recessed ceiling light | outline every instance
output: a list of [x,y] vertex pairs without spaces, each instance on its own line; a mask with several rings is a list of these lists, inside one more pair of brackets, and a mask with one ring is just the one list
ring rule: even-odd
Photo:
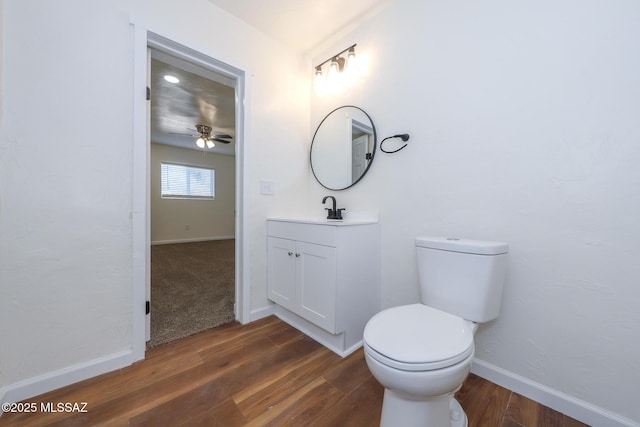
[[180,80],[176,77],[171,75],[165,75],[164,78],[167,82],[174,83],[179,83]]

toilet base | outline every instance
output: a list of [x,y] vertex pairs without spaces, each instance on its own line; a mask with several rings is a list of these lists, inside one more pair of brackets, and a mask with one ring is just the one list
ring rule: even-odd
[[463,409],[460,404],[456,399],[452,397],[449,402],[450,413],[451,425],[453,427],[468,427],[468,419]]
[[431,426],[438,427],[444,426],[459,427],[468,427],[468,422],[467,417],[459,403],[450,395],[433,396],[426,400],[413,400],[404,395],[393,390],[385,389],[380,423],[380,427],[394,427],[400,425],[404,427],[427,427]]

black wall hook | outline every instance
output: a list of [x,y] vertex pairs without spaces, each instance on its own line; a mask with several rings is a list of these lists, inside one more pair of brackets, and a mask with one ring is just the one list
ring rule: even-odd
[[410,135],[405,133],[406,134],[399,134],[387,137],[383,139],[380,143],[380,149],[382,152],[392,154],[390,153],[395,153],[405,148],[407,145],[406,143],[398,149],[389,151],[383,148],[383,144],[386,140],[394,138],[399,138],[403,141],[405,142],[409,140],[410,139]]

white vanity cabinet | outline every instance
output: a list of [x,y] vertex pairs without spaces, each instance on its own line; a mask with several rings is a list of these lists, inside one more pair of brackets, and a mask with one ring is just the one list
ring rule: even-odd
[[273,301],[290,310],[330,332],[335,333],[336,259],[336,248],[315,244],[275,237],[268,237],[269,253],[269,298]]
[[366,323],[379,309],[379,256],[379,227],[377,222],[334,222],[269,219],[267,224],[268,256],[268,298],[276,303],[276,315],[344,357],[361,346],[363,329]]

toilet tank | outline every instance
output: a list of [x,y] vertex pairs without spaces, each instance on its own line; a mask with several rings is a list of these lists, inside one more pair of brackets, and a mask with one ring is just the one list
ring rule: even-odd
[[417,262],[423,304],[460,316],[467,320],[480,323],[495,319],[499,314],[506,269],[508,244],[501,242],[482,241],[450,237],[435,237],[426,236],[416,238]]

